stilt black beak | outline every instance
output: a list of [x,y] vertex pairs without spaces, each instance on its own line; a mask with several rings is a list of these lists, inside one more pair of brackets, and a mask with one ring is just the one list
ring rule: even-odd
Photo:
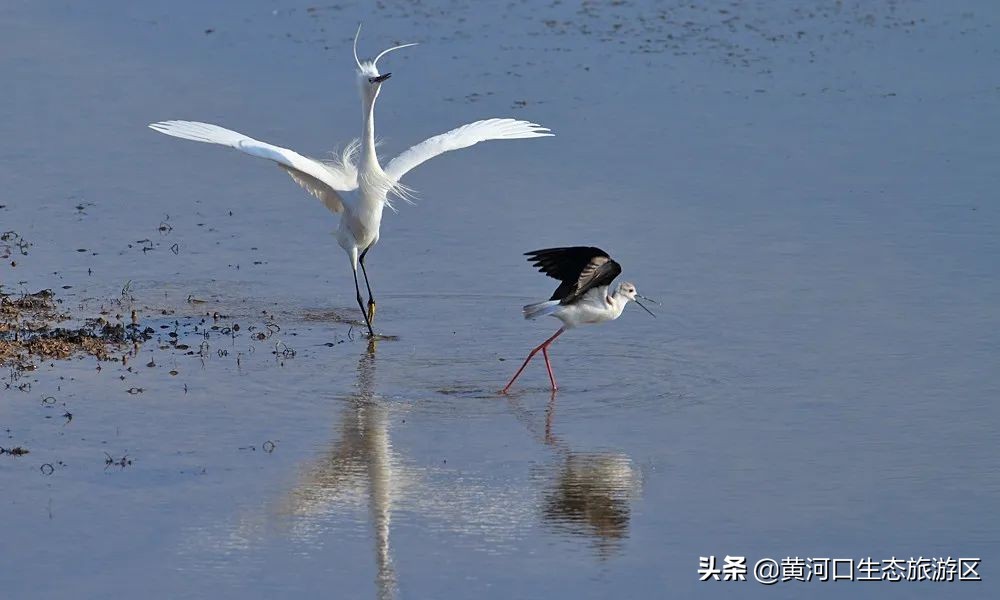
[[649,314],[655,318],[657,316],[653,313],[644,305],[638,300],[639,296],[637,294],[637,297],[635,301],[637,305],[638,305]]

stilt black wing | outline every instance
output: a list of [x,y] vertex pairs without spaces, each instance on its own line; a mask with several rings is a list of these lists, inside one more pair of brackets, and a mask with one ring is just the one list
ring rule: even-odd
[[[610,285],[621,272],[621,266],[611,258],[595,257],[584,270],[573,287],[568,294],[560,298],[560,304],[571,304],[592,289]],[[559,288],[566,286],[568,282],[564,282]]]
[[528,260],[542,272],[562,282],[549,300],[559,300],[563,304],[570,304],[593,288],[609,285],[621,272],[621,266],[601,249],[594,247],[564,247],[538,250],[526,253]]

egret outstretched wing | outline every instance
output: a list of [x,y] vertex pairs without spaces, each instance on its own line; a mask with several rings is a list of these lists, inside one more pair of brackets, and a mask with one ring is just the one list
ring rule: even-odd
[[197,122],[172,120],[150,124],[151,129],[174,137],[207,143],[219,144],[234,148],[249,155],[274,161],[291,176],[294,181],[320,200],[333,212],[343,212],[343,200],[338,191],[348,191],[358,188],[356,172],[307,157],[290,150],[253,139],[243,134],[215,125]]
[[498,139],[519,139],[552,136],[550,130],[535,123],[507,118],[497,118],[473,122],[428,139],[408,149],[389,162],[384,170],[389,177],[397,181],[410,170],[428,160],[445,152],[468,147],[483,141]]

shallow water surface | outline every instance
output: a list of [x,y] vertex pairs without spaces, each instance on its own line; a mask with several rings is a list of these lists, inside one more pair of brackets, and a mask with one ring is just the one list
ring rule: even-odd
[[[0,75],[10,88],[0,99],[0,231],[14,230],[32,245],[0,266],[5,291],[53,288],[74,313],[137,314],[157,335],[126,363],[71,359],[0,378],[0,446],[28,448],[25,456],[0,456],[0,586],[10,598],[186,597],[571,598],[642,597],[986,597],[1000,565],[1000,465],[997,454],[1000,265],[998,31],[1000,14],[992,2],[737,2],[727,3],[515,2],[495,8],[463,2],[313,4],[255,1],[158,5],[9,2],[0,8]],[[360,19],[362,55],[405,40],[422,43],[382,59],[393,74],[378,101],[377,126],[386,158],[426,137],[486,116],[526,118],[553,128],[556,138],[483,144],[427,162],[404,181],[418,191],[417,203],[385,216],[381,240],[368,259],[383,340],[371,347],[361,337],[348,263],[331,235],[335,220],[276,168],[224,149],[172,139],[145,129],[148,122],[174,118],[210,121],[316,156],[357,136],[360,122],[350,43]],[[616,323],[570,332],[551,347],[561,391],[550,395],[543,364],[532,364],[508,398],[496,393],[530,349],[555,330],[557,322],[524,322],[519,306],[550,295],[555,283],[532,271],[521,252],[566,244],[599,244],[619,260],[641,293],[661,300],[656,320],[631,305]],[[981,557],[983,583],[698,582],[699,556],[771,557]]]

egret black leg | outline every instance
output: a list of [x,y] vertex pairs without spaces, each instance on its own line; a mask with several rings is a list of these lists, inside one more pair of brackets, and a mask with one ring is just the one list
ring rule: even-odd
[[359,261],[365,281],[369,297],[367,307],[368,305],[368,310],[367,315],[369,323],[374,321],[376,306],[367,275],[364,262],[366,256],[371,247],[371,245],[360,254]]
[[364,317],[369,332],[369,336],[373,339],[374,335],[371,322],[365,309],[361,294],[356,270],[354,270],[354,278],[356,290],[356,299]]

